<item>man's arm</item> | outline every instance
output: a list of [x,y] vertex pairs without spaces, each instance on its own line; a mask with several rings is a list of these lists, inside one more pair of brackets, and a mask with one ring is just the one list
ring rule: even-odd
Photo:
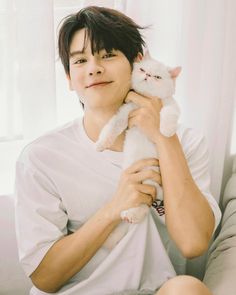
[[193,179],[182,149],[181,145],[178,139],[177,135],[168,138],[159,134],[155,141],[158,152],[164,193],[164,197],[166,217],[166,225],[171,236],[185,257],[191,258],[201,255],[207,250],[214,228],[214,214],[208,202],[199,189]]
[[184,155],[182,148],[177,136],[165,137],[160,132],[160,111],[162,107],[162,101],[157,97],[145,97],[134,92],[129,92],[126,98],[127,102],[133,102],[140,107],[129,114],[129,128],[136,126],[155,144],[159,155],[160,166],[162,181],[164,192],[164,200],[166,216],[166,222],[168,230],[172,238],[184,256],[189,258],[201,255],[208,247],[214,228],[214,214],[208,202],[197,186],[192,176]]
[[104,242],[108,236],[120,221],[118,220],[114,220],[109,212],[110,212],[109,204],[101,209],[87,222],[78,230],[72,234],[64,237],[56,242],[49,250],[39,265],[30,277],[34,285],[45,292],[52,293],[56,292],[73,276],[91,259]]

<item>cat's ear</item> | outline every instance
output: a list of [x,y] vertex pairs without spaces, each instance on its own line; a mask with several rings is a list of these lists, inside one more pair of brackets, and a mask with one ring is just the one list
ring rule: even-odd
[[177,67],[173,68],[169,68],[168,70],[170,74],[172,79],[173,79],[177,78],[180,73],[182,68],[180,67]]

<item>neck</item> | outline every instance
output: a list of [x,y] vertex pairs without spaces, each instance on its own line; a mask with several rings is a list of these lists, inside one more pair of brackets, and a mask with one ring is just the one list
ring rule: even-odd
[[[100,113],[96,112],[96,114],[92,113],[94,112],[86,111],[84,115],[84,128],[89,138],[94,142],[98,140],[100,132],[109,120],[115,113],[114,111],[104,112],[104,111]],[[119,135],[114,143],[109,149],[115,151],[122,151],[123,149],[123,144],[125,136],[125,132],[123,132],[123,133]]]

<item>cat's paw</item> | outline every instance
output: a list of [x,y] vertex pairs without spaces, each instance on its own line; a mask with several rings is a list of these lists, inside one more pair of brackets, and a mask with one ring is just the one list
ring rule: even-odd
[[99,138],[99,139],[96,143],[96,150],[98,151],[102,151],[109,148],[112,144],[113,144],[114,140],[113,136],[109,136],[106,138]]
[[164,136],[168,137],[172,136],[176,133],[178,125],[178,121],[180,113],[178,108],[176,107],[166,106],[168,107],[163,107],[163,108],[160,113],[160,131]]
[[102,152],[103,151],[107,148],[102,142],[97,142],[96,145],[96,151]]
[[173,124],[163,123],[161,124],[160,125],[160,130],[161,134],[167,137],[171,137],[172,136],[176,133],[177,129],[177,124]]
[[138,223],[142,222],[145,217],[149,211],[149,207],[146,205],[141,205],[141,206],[133,208],[131,208],[127,210],[121,212],[121,216],[122,220],[123,220],[130,223]]

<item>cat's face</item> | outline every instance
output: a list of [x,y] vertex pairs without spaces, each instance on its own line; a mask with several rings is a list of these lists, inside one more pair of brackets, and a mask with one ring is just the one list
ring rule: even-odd
[[157,61],[151,58],[145,58],[140,61],[134,64],[132,75],[132,86],[135,91],[146,96],[156,96],[162,99],[168,97],[172,96],[174,94],[175,86],[174,80],[171,76],[168,67]]

